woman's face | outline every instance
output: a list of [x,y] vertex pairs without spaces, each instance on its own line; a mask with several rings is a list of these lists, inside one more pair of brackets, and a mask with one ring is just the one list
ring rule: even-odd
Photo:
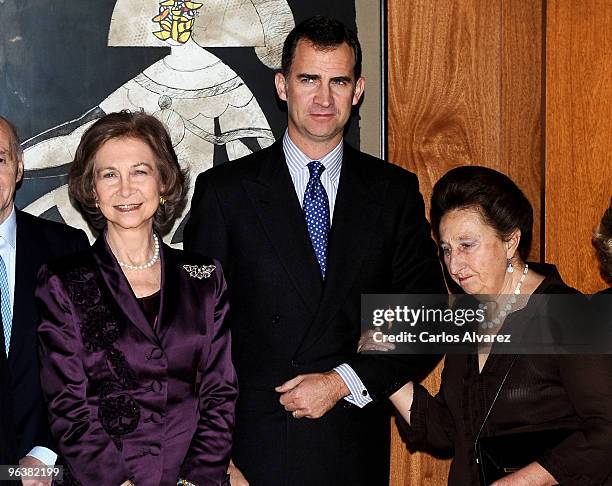
[[108,222],[109,230],[124,230],[146,228],[151,229],[153,221],[153,217],[159,205],[159,200],[162,189],[156,158],[150,147],[144,142],[136,138],[126,137],[110,139],[103,144],[95,155],[94,168],[94,181],[95,193],[100,210]]
[[482,217],[475,209],[462,209],[448,212],[442,217],[439,230],[440,240],[440,246],[443,252],[445,264],[451,277],[467,294],[487,294],[491,295],[508,294],[513,292],[511,274],[507,273],[507,259],[513,257],[518,242],[515,238],[506,243],[500,238],[492,227],[484,223]]

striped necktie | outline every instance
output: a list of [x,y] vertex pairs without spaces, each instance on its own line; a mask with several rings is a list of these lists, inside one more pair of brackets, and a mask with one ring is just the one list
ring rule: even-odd
[[321,182],[321,175],[325,168],[320,161],[313,161],[308,164],[310,177],[306,187],[304,195],[303,208],[308,231],[317,260],[319,264],[322,278],[325,279],[326,273],[326,266],[328,235],[330,227],[330,212],[328,196]]
[[0,307],[2,319],[6,353],[7,357],[9,352],[12,323],[12,313],[10,293],[6,267],[3,259],[0,255]]

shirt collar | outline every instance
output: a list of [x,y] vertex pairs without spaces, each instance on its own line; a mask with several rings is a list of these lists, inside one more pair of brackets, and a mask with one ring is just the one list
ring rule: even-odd
[[[307,170],[307,166],[312,160],[300,150],[291,139],[286,129],[283,139],[283,149],[287,164],[292,172],[303,170]],[[325,172],[332,181],[337,181],[340,175],[344,145],[342,139],[337,146],[332,149],[329,153],[318,159],[322,163],[325,168]]]
[[14,204],[10,214],[0,225],[0,236],[15,249],[16,245],[16,214]]

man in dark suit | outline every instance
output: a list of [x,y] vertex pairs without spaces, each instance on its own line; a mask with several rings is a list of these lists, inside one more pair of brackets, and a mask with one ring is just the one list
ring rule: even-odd
[[421,380],[437,362],[437,357],[391,356],[369,356],[356,354],[360,333],[360,298],[362,293],[445,293],[439,265],[415,175],[356,150],[343,142],[343,132],[353,106],[358,104],[365,86],[361,73],[361,52],[357,36],[338,21],[317,16],[298,25],[289,35],[283,48],[283,70],[274,78],[278,96],[288,104],[288,128],[282,141],[247,157],[212,169],[199,176],[185,233],[186,248],[219,258],[226,272],[230,294],[233,357],[240,385],[233,450],[232,485],[247,484],[268,486],[331,485],[345,484],[374,486],[388,484],[389,454],[389,421],[384,398],[409,379]]
[[[37,272],[41,265],[60,256],[87,248],[88,242],[84,232],[67,226],[32,216],[16,209],[13,202],[16,186],[23,176],[23,156],[15,130],[8,120],[0,116],[0,303],[4,341],[2,352],[8,356],[8,370],[11,382],[8,387],[12,404],[12,419],[15,425],[16,437],[13,449],[22,465],[30,467],[55,464],[56,456],[52,449],[46,406],[40,389],[37,335],[38,317],[34,302],[34,292]],[[48,484],[42,481],[28,481],[29,486]]]

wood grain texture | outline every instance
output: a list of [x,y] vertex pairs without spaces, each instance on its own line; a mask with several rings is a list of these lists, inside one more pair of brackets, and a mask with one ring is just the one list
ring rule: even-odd
[[608,0],[583,0],[579,2],[570,2],[563,0],[548,0],[547,18],[546,97],[546,259],[556,264],[567,283],[587,293],[607,287],[599,275],[597,263],[590,241],[592,229],[598,222],[609,203],[612,189],[612,3]]
[[487,8],[479,7],[478,2],[463,0],[414,1],[390,0],[388,6],[389,71],[388,76],[388,139],[390,160],[419,174],[424,198],[429,201],[431,189],[436,180],[452,167],[468,164],[498,166],[500,138],[499,128],[500,64],[500,2],[487,2]]
[[[541,137],[542,107],[541,79],[542,67],[542,2],[530,0],[496,1],[483,2],[476,0],[388,0],[388,140],[390,160],[416,173],[428,208],[433,184],[452,167],[470,164],[488,166],[508,174],[524,191],[534,207],[535,235],[532,258],[539,261],[542,169]],[[419,453],[410,456],[396,433],[392,440],[391,484],[395,486],[446,485],[448,463]],[[439,387],[440,367],[424,383],[434,394]]]
[[543,2],[531,0],[513,0],[502,3],[501,33],[500,110],[500,161],[496,169],[508,175],[523,191],[531,203],[534,213],[533,237],[530,255],[530,261],[541,261],[541,222],[543,178],[542,123],[544,118],[542,107],[542,84],[543,66],[542,49],[543,27]]

